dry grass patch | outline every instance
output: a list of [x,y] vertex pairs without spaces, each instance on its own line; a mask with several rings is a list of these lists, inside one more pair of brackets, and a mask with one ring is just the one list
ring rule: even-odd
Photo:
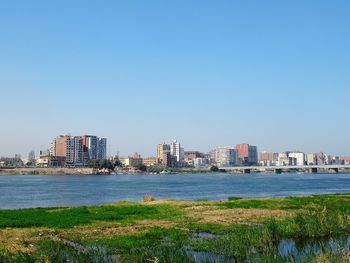
[[142,221],[137,221],[133,224],[129,225],[122,225],[118,223],[101,222],[88,226],[78,226],[71,229],[59,231],[61,236],[67,239],[86,240],[93,240],[109,238],[116,236],[125,236],[138,234],[142,232],[146,231],[152,228],[159,228],[168,229],[175,226],[173,222],[158,220],[140,220]]
[[157,200],[152,196],[150,195],[145,195],[143,198],[143,202],[152,202]]
[[5,229],[0,229],[0,247],[5,248],[10,251],[15,252],[21,251],[26,253],[35,251],[35,243],[40,240],[44,236],[50,235],[51,231],[47,229],[20,228],[7,228]]
[[273,217],[285,217],[293,215],[291,212],[282,210],[256,209],[219,209],[215,207],[211,206],[201,206],[199,207],[191,207],[187,209],[189,211],[189,215],[197,219],[201,223],[209,223],[230,224],[235,223],[244,224],[255,223],[262,219]]

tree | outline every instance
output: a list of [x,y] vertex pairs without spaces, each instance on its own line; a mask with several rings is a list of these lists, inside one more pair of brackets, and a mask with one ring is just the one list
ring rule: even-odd
[[122,164],[119,158],[120,157],[116,157],[114,161],[114,163],[115,167],[119,167],[123,165]]
[[103,159],[105,160],[100,160],[99,165],[99,169],[105,169],[109,171],[109,172],[114,170],[115,166],[113,162],[109,160]]
[[26,166],[35,166],[36,165],[36,161],[34,160],[30,160],[32,161],[28,161],[26,164]]
[[148,167],[148,172],[155,173],[159,173],[165,170],[166,168],[165,166],[161,165],[156,165]]
[[111,161],[107,161],[107,163],[106,167],[107,165],[106,170],[107,168],[109,172],[114,171],[115,167],[115,163]]
[[99,163],[99,169],[107,169],[107,164],[108,166],[107,161],[106,159],[102,159],[104,160],[100,160]]
[[115,165],[112,161],[104,159],[105,160],[90,160],[88,161],[88,165],[90,168],[97,169],[101,170],[104,169],[108,170],[110,172],[114,170],[115,169]]
[[89,160],[88,163],[88,167],[95,169],[98,169],[99,167],[99,161],[97,160]]
[[213,172],[218,172],[219,170],[220,169],[216,166],[214,165],[210,167],[210,171]]
[[147,167],[145,165],[141,164],[135,167],[137,168],[137,169],[144,172],[147,171]]

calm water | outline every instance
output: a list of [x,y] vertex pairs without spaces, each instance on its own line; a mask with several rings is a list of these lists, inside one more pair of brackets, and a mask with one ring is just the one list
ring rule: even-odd
[[117,175],[103,176],[99,175],[83,176],[41,176],[37,175],[5,176],[0,176],[0,209],[7,209],[37,207],[97,205],[123,200],[140,201],[144,195],[148,194],[160,199],[183,199],[190,200],[207,199],[212,200],[225,199],[230,196],[251,197],[293,196],[329,193],[350,193],[350,174],[293,174],[271,175],[254,175],[206,174],[184,175],[177,175]]

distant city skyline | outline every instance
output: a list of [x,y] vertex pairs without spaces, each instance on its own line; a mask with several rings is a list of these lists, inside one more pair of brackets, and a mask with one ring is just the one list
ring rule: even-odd
[[[169,143],[162,142],[154,145],[154,151],[151,151],[150,154],[145,154],[136,149],[134,151],[126,153],[121,153],[120,151],[116,151],[116,153],[110,153],[110,147],[107,142],[107,138],[103,138],[105,141],[103,149],[105,153],[103,158],[108,157],[112,157],[116,156],[123,157],[128,157],[132,156],[136,154],[144,158],[151,157],[155,157],[162,158],[163,150],[164,145],[170,147],[166,150],[176,156],[178,161],[181,159],[180,155],[182,151],[182,155],[186,152],[195,152],[209,154],[214,150],[221,149],[235,149],[239,152],[242,150],[241,154],[248,154],[248,148],[245,150],[239,148],[242,147],[253,147],[253,151],[259,154],[268,153],[279,153],[298,152],[307,154],[310,153],[316,154],[319,153],[327,154],[332,156],[345,157],[350,157],[350,154],[346,154],[332,153],[322,150],[316,151],[305,151],[305,150],[290,148],[292,149],[284,149],[277,151],[269,149],[262,149],[258,146],[254,146],[246,142],[240,144],[236,144],[216,145],[209,149],[205,150],[201,150],[201,148],[188,148],[182,144],[176,139],[174,139]],[[89,134],[84,133],[84,135],[72,135],[70,132],[65,134],[59,134],[44,147],[41,149],[33,149],[25,153],[17,152],[11,155],[0,155],[0,157],[12,157],[20,155],[24,159],[32,159],[26,156],[32,156],[34,155],[38,157],[41,152],[45,154],[48,153],[53,154],[50,152],[55,151],[53,147],[53,143],[58,137],[67,138],[80,138],[86,143],[91,143],[90,138],[95,138],[99,139],[97,136]],[[255,155],[253,163],[255,163],[260,157]],[[86,142],[84,138],[88,138],[90,140]],[[92,148],[92,151],[96,151],[96,149]]]
[[202,152],[197,149],[185,150],[181,142],[175,139],[170,143],[163,142],[156,145],[156,155],[143,156],[137,152],[131,155],[125,156],[121,155],[115,156],[107,155],[107,138],[101,138],[95,135],[59,135],[54,138],[50,144],[49,148],[41,150],[37,157],[32,149],[28,154],[28,159],[18,154],[11,158],[0,158],[0,166],[5,167],[30,167],[34,166],[44,168],[71,167],[103,167],[106,169],[113,169],[117,166],[131,170],[132,172],[139,171],[146,171],[148,166],[154,172],[166,168],[177,168],[216,169],[220,168],[232,170],[237,169],[242,172],[249,173],[253,170],[249,168],[245,169],[240,167],[274,167],[276,173],[282,173],[281,167],[298,167],[304,170],[304,166],[313,168],[309,171],[317,173],[318,167],[311,166],[327,166],[333,172],[338,173],[341,166],[350,164],[350,156],[331,155],[323,152],[311,152],[293,151],[287,150],[279,152],[273,152],[261,151],[259,154],[257,146],[245,143],[237,144],[234,146],[218,146],[207,152]]
[[206,152],[218,146],[232,146],[244,142],[258,146],[258,151],[280,152],[285,151],[321,152],[342,156],[350,156],[349,124],[350,72],[350,1],[260,1],[256,0],[236,2],[225,0],[219,2],[205,1],[108,1],[101,3],[90,1],[28,1],[14,0],[0,2],[0,26],[2,34],[0,44],[0,91],[1,103],[0,156],[27,155],[32,150],[38,151],[47,148],[50,141],[58,134],[95,134],[108,139],[108,153],[126,156],[138,152],[145,156],[155,156],[157,144],[177,139],[185,149]]

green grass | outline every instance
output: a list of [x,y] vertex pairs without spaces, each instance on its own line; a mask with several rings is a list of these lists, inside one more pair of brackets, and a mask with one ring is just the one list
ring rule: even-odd
[[335,209],[350,210],[350,195],[342,194],[337,194],[333,195],[317,195],[302,197],[288,197],[282,198],[260,199],[244,199],[230,198],[228,202],[224,202],[220,204],[221,207],[230,209],[239,208],[248,209],[252,208],[267,209],[296,210],[305,208],[310,209],[324,207],[331,209]]
[[232,197],[228,197],[228,201],[235,201],[243,199],[240,197],[231,196]]
[[61,228],[71,228],[75,226],[91,224],[96,221],[114,221],[124,223],[132,222],[136,220],[153,219],[161,220],[168,219],[179,216],[180,212],[176,208],[166,205],[151,205],[145,206],[136,204],[134,205],[102,206],[71,208],[41,208],[31,209],[9,210],[0,210],[0,228],[13,227],[23,228],[26,227],[38,227]]
[[[201,251],[206,251],[232,258],[238,262],[249,262],[255,258],[260,259],[256,262],[263,262],[263,259],[276,260],[270,262],[293,262],[292,259],[281,259],[278,252],[278,244],[283,239],[293,239],[299,242],[315,242],[333,237],[338,237],[350,234],[350,219],[348,214],[344,213],[339,213],[332,211],[323,210],[321,211],[315,211],[303,212],[293,217],[282,220],[278,220],[270,219],[259,225],[237,225],[227,226],[223,228],[217,225],[206,225],[198,226],[197,231],[207,231],[218,235],[218,238],[192,242],[191,246],[195,249]],[[314,257],[317,255],[309,255]]]
[[1,248],[0,249],[0,262],[3,263],[32,263],[36,262],[36,263],[40,262],[44,262],[46,261],[42,260],[41,259],[39,256],[27,253],[19,252],[11,252],[8,250]]
[[77,242],[90,250],[84,253],[77,251],[61,242],[49,240],[45,240],[39,243],[40,253],[35,256],[44,255],[49,259],[49,262],[74,262],[112,262],[113,256],[117,256],[123,262],[151,262],[159,260],[159,262],[195,262],[192,258],[188,257],[182,247],[187,243],[190,236],[190,232],[184,230],[174,229],[167,229],[155,228],[146,232],[133,235],[116,236],[111,238],[95,241]]
[[[350,195],[338,194],[340,195],[326,195],[264,199],[244,199],[232,198],[228,201],[222,202],[198,202],[198,206],[217,207],[224,210],[237,208],[248,209],[278,209],[291,211],[290,216],[263,219],[245,224],[215,224],[201,223],[188,216],[184,210],[197,202],[184,203],[151,204],[145,205],[130,203],[122,203],[114,205],[72,208],[57,208],[9,210],[0,210],[0,228],[23,228],[48,227],[56,230],[54,234],[60,237],[64,236],[86,247],[99,248],[90,250],[84,253],[66,245],[61,239],[52,240],[49,236],[45,236],[34,245],[38,249],[32,254],[10,252],[4,249],[0,249],[0,263],[15,262],[68,262],[111,262],[113,256],[117,256],[123,262],[195,262],[193,257],[188,256],[188,250],[204,252],[238,262],[316,262],[316,260],[327,260],[324,262],[343,262],[348,259],[344,251],[333,252],[327,251],[320,255],[315,255],[311,253],[302,259],[283,258],[279,255],[278,246],[281,240],[292,239],[300,243],[326,240],[332,237],[341,237],[350,234]],[[79,236],[76,230],[75,235],[70,235],[71,227],[89,225],[95,222],[97,227],[99,222],[116,222],[128,225],[139,220],[168,220],[175,224],[165,228],[150,226],[138,232],[130,234],[103,235],[95,238],[93,234]],[[215,238],[194,238],[195,234],[202,232],[215,234]]]
[[[115,249],[129,251],[135,248],[146,248],[155,247],[159,246],[163,244],[170,244],[174,246],[180,247],[186,243],[191,234],[189,231],[181,230],[172,228],[170,229],[157,228],[157,227],[145,232],[134,235],[129,235],[117,236],[110,238],[98,241],[97,243],[101,244],[110,249]],[[96,244],[95,241],[89,241],[84,244]]]

